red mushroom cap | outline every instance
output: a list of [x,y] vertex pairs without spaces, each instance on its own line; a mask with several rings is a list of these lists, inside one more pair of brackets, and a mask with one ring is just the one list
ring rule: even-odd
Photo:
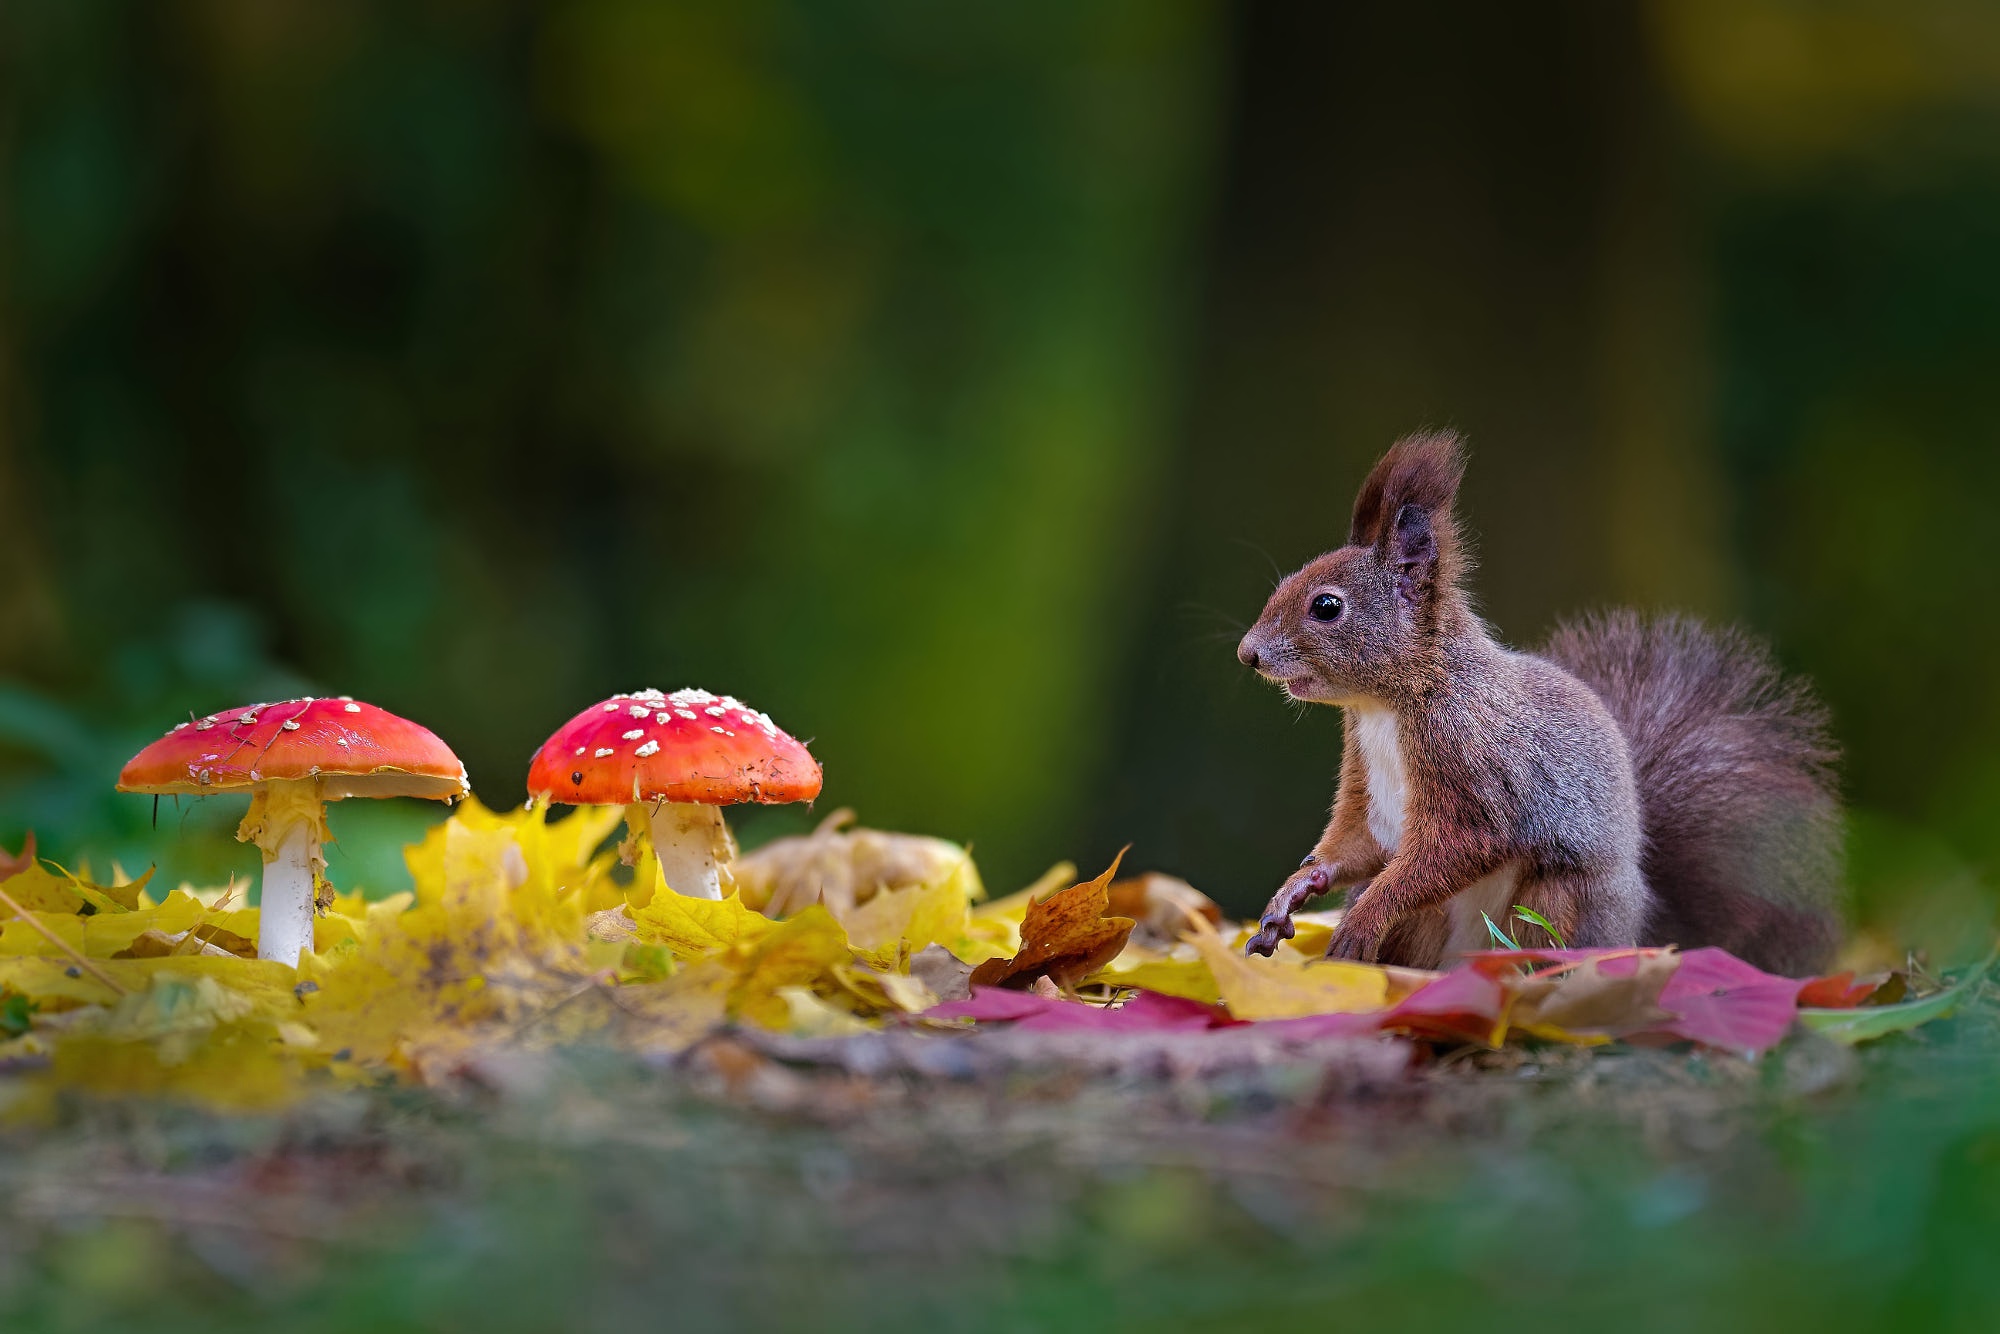
[[821,790],[822,770],[803,745],[776,727],[769,717],[731,697],[690,689],[667,694],[654,690],[615,695],[579,714],[554,733],[533,758],[527,785],[530,798],[577,805],[619,805],[653,800],[720,805],[749,802],[778,803],[813,800]]
[[129,761],[119,776],[118,790],[151,794],[205,794],[250,788],[268,781],[319,780],[322,798],[407,796],[451,800],[470,791],[462,763],[440,739],[423,727],[377,707],[342,697],[298,699],[247,706],[180,723]]

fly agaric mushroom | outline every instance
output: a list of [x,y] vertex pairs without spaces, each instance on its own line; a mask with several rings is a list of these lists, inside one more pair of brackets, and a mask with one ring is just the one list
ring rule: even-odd
[[821,790],[822,770],[803,745],[776,727],[769,717],[729,697],[689,688],[668,695],[653,689],[617,695],[580,713],[552,735],[533,758],[527,785],[529,800],[581,805],[624,805],[633,834],[649,826],[653,848],[667,886],[689,897],[721,899],[720,868],[730,860],[732,845],[719,806],[747,802],[774,804],[813,800]]
[[323,803],[348,797],[413,797],[452,801],[470,792],[464,766],[446,745],[427,729],[379,708],[346,697],[306,698],[248,706],[179,724],[132,759],[119,775],[118,791],[156,795],[250,791],[253,800],[236,836],[259,846],[264,857],[258,956],[295,966],[301,952],[311,946],[317,878],[324,865],[320,846],[328,839]]

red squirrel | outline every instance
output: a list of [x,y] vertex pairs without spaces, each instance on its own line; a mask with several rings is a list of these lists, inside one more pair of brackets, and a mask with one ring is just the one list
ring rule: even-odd
[[1825,714],[1804,684],[1784,676],[1756,640],[1675,615],[1649,621],[1621,610],[1562,626],[1538,656],[1504,648],[1472,609],[1462,583],[1470,560],[1452,512],[1465,461],[1456,435],[1424,432],[1398,441],[1367,476],[1356,501],[1348,543],[1284,578],[1238,649],[1239,659],[1297,699],[1344,708],[1344,747],[1332,817],[1318,843],[1271,901],[1247,949],[1269,956],[1306,900],[1334,888],[1353,887],[1327,957],[1436,969],[1492,942],[1485,918],[1512,925],[1521,944],[1545,944],[1546,934],[1513,914],[1518,905],[1541,915],[1570,947],[1719,946],[1764,969],[1798,976],[1825,966],[1836,944],[1842,825]]

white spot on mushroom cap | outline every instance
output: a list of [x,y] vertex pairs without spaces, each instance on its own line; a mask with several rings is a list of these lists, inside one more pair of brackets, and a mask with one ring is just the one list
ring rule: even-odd
[[361,713],[360,705],[350,702],[344,705],[344,711],[350,713]]
[[580,746],[575,749],[575,756],[580,757],[584,755],[587,748]]
[[197,730],[209,730],[215,725],[213,719],[204,719],[196,724]]
[[632,729],[622,733],[622,739],[627,740],[637,740],[643,737],[645,734],[643,729]]
[[655,722],[663,725],[669,722],[673,715],[669,712],[665,710],[661,710],[654,715]]
[[643,759],[659,752],[660,746],[657,740],[649,740],[635,750],[635,754]]
[[610,713],[617,712],[621,706],[618,702],[614,700],[603,705],[603,711]]
[[722,734],[727,735],[726,729],[718,725],[710,727],[712,731],[718,734]]
[[349,740],[345,737],[336,738],[336,744],[347,748],[350,744]]
[[648,716],[651,711],[650,707],[644,704],[634,704],[629,707],[629,711],[634,718],[644,718]]
[[594,757],[599,758],[603,758],[614,754],[614,749],[610,747],[599,747],[593,753]]
[[288,731],[293,731],[300,730],[301,724],[294,718],[283,720],[282,729]]
[[696,719],[697,715],[691,710],[687,709],[677,709],[676,712],[680,718],[691,721]]
[[344,702],[349,702],[353,701],[354,697],[350,695],[339,695],[336,698]]

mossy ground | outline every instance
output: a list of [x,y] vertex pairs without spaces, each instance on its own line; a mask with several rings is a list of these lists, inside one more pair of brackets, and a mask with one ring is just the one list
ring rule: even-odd
[[1325,1059],[1232,1062],[1172,1045],[1115,1069],[1075,1058],[945,1061],[921,1075],[869,1048],[720,1040],[665,1069],[594,1051],[494,1060],[444,1091],[386,1088],[327,1097],[277,1117],[228,1117],[154,1104],[64,1102],[51,1123],[7,1131],[0,1160],[0,1328],[40,1330],[587,1331],[631,1329],[1250,1329],[1368,1324],[1549,1329],[1602,1318],[1622,1329],[2000,1328],[2000,1296],[1988,1264],[2000,1227],[2000,1007],[1985,1000],[1954,1019],[1855,1052],[1802,1036],[1755,1064],[1680,1050],[1533,1050],[1424,1060],[1407,1077],[1331,1049]]

